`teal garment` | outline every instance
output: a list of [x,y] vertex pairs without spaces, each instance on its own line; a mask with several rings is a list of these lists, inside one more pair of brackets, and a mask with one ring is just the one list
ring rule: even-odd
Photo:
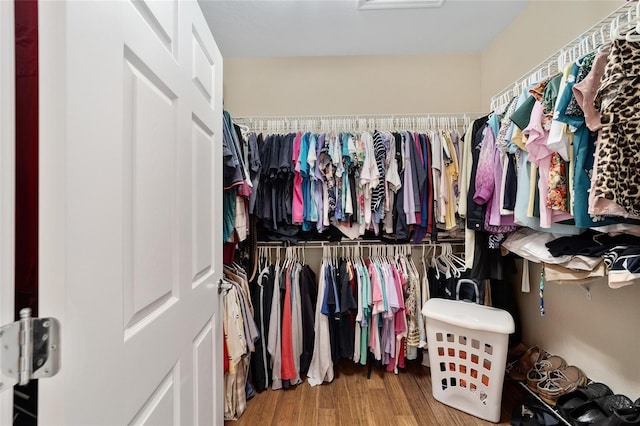
[[368,300],[363,300],[365,299],[364,295],[370,294],[370,286],[368,273],[362,268],[357,268],[359,277],[362,283],[362,294],[363,296],[361,301],[363,314],[363,319],[360,324],[361,325],[360,346],[360,365],[367,365],[368,352],[368,348],[371,314],[371,310],[368,304]]
[[494,136],[495,135],[497,135],[499,130],[500,124],[500,117],[497,113],[492,113],[487,122],[490,127],[492,128]]
[[[316,184],[321,185],[321,183],[316,182],[317,176],[316,178],[317,159],[313,164],[309,164],[310,186],[310,222],[318,222],[319,218],[317,205],[315,197],[316,191]],[[308,148],[309,152],[317,152],[317,146],[318,134],[311,134]]]
[[[575,80],[574,85],[580,83],[588,74],[591,70],[596,54],[596,52],[592,52],[579,59],[576,63],[579,69]],[[575,94],[571,93],[571,98],[568,105],[566,110],[566,114],[570,116],[580,116],[584,117],[584,113],[581,107],[578,103]]]
[[571,69],[564,88],[563,92],[559,94],[556,104],[554,115],[554,120],[571,125],[574,129],[584,125],[585,121],[584,116],[568,116],[566,113],[569,103],[573,95],[573,87],[576,83],[576,78],[579,71],[578,65],[574,63]]
[[385,312],[389,312],[389,306],[387,298],[387,293],[386,286],[390,283],[386,283],[384,279],[384,275],[381,268],[379,264],[374,264],[375,267],[377,271],[381,285],[381,289],[382,293],[384,310]]
[[229,241],[233,234],[235,227],[236,202],[237,186],[235,186],[223,191],[223,242]]
[[552,78],[547,84],[544,91],[542,100],[543,106],[543,110],[546,115],[550,115],[555,109],[555,104],[559,94],[559,90],[562,78],[562,73]]
[[583,228],[589,228],[595,226],[602,226],[617,223],[614,219],[610,219],[594,222],[588,212],[588,197],[591,181],[591,176],[594,162],[595,144],[597,137],[597,133],[590,132],[588,128],[584,124],[574,132],[573,146],[574,144],[574,162],[575,168],[573,182],[574,187],[573,204],[573,210],[576,226]]
[[349,184],[349,170],[351,167],[351,158],[349,155],[349,138],[352,136],[347,133],[342,133],[342,163],[344,166],[344,171],[342,174],[342,217],[345,222],[349,221],[349,216],[347,216],[346,207],[347,209],[347,197],[351,197],[351,187]]
[[528,95],[524,101],[516,110],[510,117],[511,121],[513,122],[522,130],[526,129],[529,125],[532,111],[535,104],[535,99],[532,95]]
[[308,231],[312,228],[310,215],[311,211],[311,193],[310,191],[311,181],[309,173],[309,166],[307,159],[309,151],[309,142],[311,133],[307,132],[301,138],[300,150],[298,158],[298,161],[300,165],[300,175],[302,179],[302,193],[303,215],[302,231]]
[[594,222],[588,212],[588,194],[591,182],[591,175],[594,161],[596,134],[589,131],[585,124],[585,116],[566,116],[566,111],[573,94],[573,90],[580,67],[574,63],[568,76],[566,85],[563,91],[558,97],[554,119],[560,122],[565,123],[575,129],[573,140],[573,159],[574,163],[573,190],[570,194],[572,198],[574,222],[577,228],[589,228],[595,226],[602,226],[617,223],[611,219]]
[[[516,124],[512,119],[513,115],[508,118],[511,120],[511,124],[507,134],[506,142],[507,146],[507,152],[511,154],[517,154],[515,153],[521,149],[512,139],[516,127],[520,128]],[[528,95],[528,90],[534,86],[530,86],[520,94],[516,101],[516,105],[515,110],[516,112],[522,106],[530,95]],[[522,128],[519,129],[522,130]]]

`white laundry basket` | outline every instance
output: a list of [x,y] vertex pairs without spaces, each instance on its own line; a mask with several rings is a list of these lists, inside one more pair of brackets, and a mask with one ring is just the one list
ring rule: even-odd
[[427,301],[421,311],[426,318],[427,340],[430,364],[433,396],[437,400],[447,405],[491,422],[499,422],[501,413],[501,401],[508,346],[508,335],[514,332],[515,326],[513,319],[509,313],[499,309],[466,302],[435,298]]

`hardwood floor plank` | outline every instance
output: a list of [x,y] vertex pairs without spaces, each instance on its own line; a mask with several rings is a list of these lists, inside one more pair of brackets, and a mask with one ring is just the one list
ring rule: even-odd
[[245,412],[235,424],[259,424],[270,425],[275,415],[277,405],[281,395],[281,391],[273,391],[269,389],[257,394],[251,400],[247,401],[247,407]]
[[[423,419],[431,419],[435,416],[428,402],[428,398],[423,393],[417,382],[424,379],[423,374],[421,371],[403,371],[398,376],[398,380],[403,391],[407,403],[411,410],[414,417],[419,424],[426,424]],[[422,373],[422,377],[418,376]]]
[[296,391],[300,394],[300,409],[298,415],[298,420],[297,424],[304,425],[312,425],[319,424],[318,417],[318,412],[317,408],[319,399],[320,387],[316,386],[312,387],[306,383],[302,383]]
[[412,412],[401,383],[399,377],[392,373],[385,374],[385,387],[388,399],[393,402],[391,405],[395,415],[401,416],[413,413]]
[[[494,424],[462,412],[439,402],[433,398],[429,368],[422,366],[418,360],[407,363],[407,367],[396,375],[374,367],[370,379],[366,378],[367,368],[353,363],[347,360],[342,360],[336,369],[337,375],[332,383],[312,387],[306,382],[292,389],[275,391],[266,390],[247,402],[247,409],[237,422],[228,422],[228,426],[276,425],[281,426],[343,425],[348,426],[366,425],[471,426],[488,426]],[[510,425],[512,409],[522,403],[522,390],[514,383],[506,382],[503,392],[501,425]]]
[[[318,409],[335,409],[336,404],[335,387],[332,383],[324,383],[319,386]],[[304,382],[303,387],[304,385],[308,386],[308,384]]]
[[[301,390],[295,387],[287,390],[280,391],[282,395],[279,400],[275,413],[273,424],[296,424],[300,410]],[[304,386],[304,383],[300,386]]]
[[395,415],[392,419],[391,424],[399,426],[420,426],[416,419],[413,415]]
[[361,409],[363,398],[363,387],[364,383],[360,383],[358,375],[353,371],[348,374],[343,374],[331,385],[335,387],[337,397],[336,406],[340,424],[345,425],[356,425],[361,423],[361,417],[365,412]]
[[318,409],[318,425],[335,426],[340,424],[337,418],[336,411],[333,409],[320,408],[322,409]]

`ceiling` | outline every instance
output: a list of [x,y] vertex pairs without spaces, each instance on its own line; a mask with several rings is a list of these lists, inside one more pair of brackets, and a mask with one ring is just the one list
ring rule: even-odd
[[420,7],[415,0],[384,0],[391,8],[361,10],[358,0],[199,0],[203,12],[224,57],[270,57],[368,55],[408,55],[454,53],[461,54],[480,52],[521,13],[530,0],[500,0],[496,1],[474,0],[446,0],[441,7]]

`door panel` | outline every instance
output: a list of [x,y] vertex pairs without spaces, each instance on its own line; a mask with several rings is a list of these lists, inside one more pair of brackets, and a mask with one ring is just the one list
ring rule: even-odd
[[191,160],[192,170],[192,210],[194,214],[192,218],[193,223],[192,232],[193,249],[192,274],[194,287],[203,282],[200,278],[208,275],[212,269],[211,257],[213,244],[212,235],[212,206],[207,197],[212,191],[213,132],[205,126],[203,122],[194,114],[192,124],[192,156]]
[[[217,280],[221,277],[222,257],[220,212],[222,179],[220,170],[222,138],[222,59],[196,2],[147,2],[41,2],[41,74],[64,76],[55,88],[46,76],[41,81],[41,143],[47,145],[41,156],[41,228],[41,316],[59,315],[62,325],[62,370],[57,377],[41,383],[40,419],[45,424],[217,424],[222,422],[222,390],[221,327],[218,312]],[[62,152],[45,159],[47,151]],[[63,27],[66,37],[57,36]],[[52,266],[61,262],[64,270]]]
[[166,425],[179,424],[180,419],[175,409],[178,402],[178,390],[174,383],[179,383],[179,363],[163,380],[148,400],[144,404],[131,422],[130,425]]
[[[14,11],[13,2],[0,2],[0,236],[0,302],[0,325],[8,324],[14,320],[14,284],[15,280],[14,247],[15,240],[14,236],[15,180],[15,108],[14,18]],[[0,387],[0,424],[12,424],[13,404],[13,389],[6,390]]]
[[177,0],[153,1],[133,0],[133,4],[146,22],[149,27],[155,34],[168,51],[173,53],[177,52],[176,47],[176,33],[178,9]]
[[215,398],[213,382],[209,378],[214,376],[215,372],[214,368],[213,347],[214,347],[213,324],[209,321],[193,342],[193,375],[195,382],[195,388],[196,398],[194,401],[194,424],[198,425],[203,424],[215,424],[213,415],[212,417],[211,402]]
[[124,319],[126,340],[142,321],[161,314],[178,301],[179,282],[176,273],[178,263],[174,232],[176,228],[174,209],[175,162],[177,143],[177,98],[163,82],[129,50],[125,48],[124,69],[124,171],[124,216],[125,302]]

